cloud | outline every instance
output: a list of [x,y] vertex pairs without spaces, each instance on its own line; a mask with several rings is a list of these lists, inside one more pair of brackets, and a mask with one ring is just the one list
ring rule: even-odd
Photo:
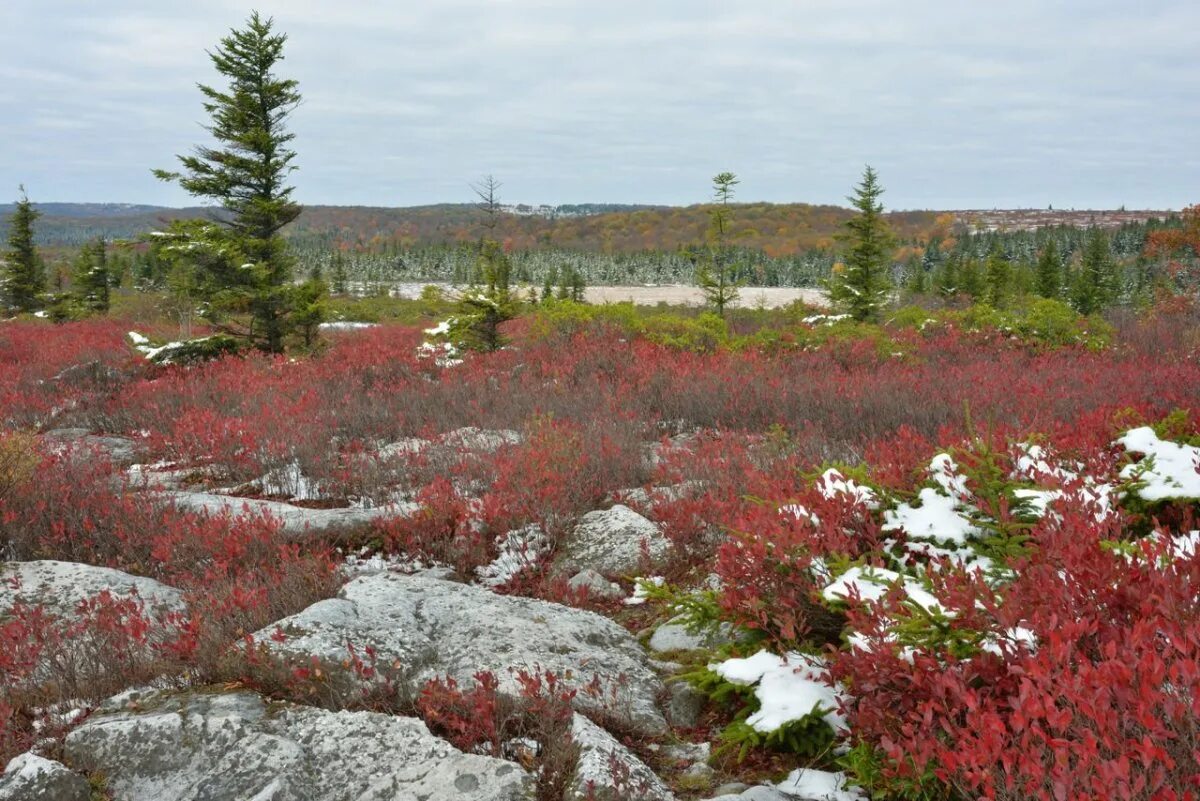
[[[290,35],[283,71],[299,80],[306,101],[295,114],[298,197],[307,202],[384,205],[469,200],[468,182],[487,171],[503,178],[507,199],[535,202],[622,201],[688,203],[704,198],[711,174],[724,168],[740,173],[742,198],[840,203],[866,161],[880,169],[893,207],[930,207],[1015,205],[1179,207],[1198,198],[1194,135],[1200,112],[1194,45],[1200,5],[1154,0],[1134,5],[1114,0],[1021,0],[989,5],[938,0],[758,0],[738,5],[710,0],[573,2],[569,0],[443,0],[421,4],[383,4],[358,0],[262,0],[259,7]],[[187,5],[146,0],[116,0],[90,8],[73,0],[5,0],[0,15],[0,188],[24,181],[42,199],[186,202],[148,174],[203,138],[198,82],[216,81],[205,52],[246,14],[242,1],[200,0]]]

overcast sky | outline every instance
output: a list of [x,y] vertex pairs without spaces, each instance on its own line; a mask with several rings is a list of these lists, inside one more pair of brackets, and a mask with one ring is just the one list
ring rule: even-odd
[[[564,0],[452,1],[260,0],[257,7],[290,35],[281,74],[298,79],[305,101],[293,117],[300,170],[294,177],[302,203],[404,205],[471,200],[468,182],[485,173],[495,173],[509,202],[628,202],[685,204],[704,200],[712,174],[729,169],[741,177],[740,200],[841,202],[868,161],[880,171],[890,208],[1037,207],[1181,207],[1200,199],[1200,1],[979,0]],[[187,204],[189,198],[149,174],[205,137],[197,83],[218,81],[204,50],[245,19],[251,6],[229,0],[0,0],[0,198],[7,199],[23,181],[34,200]]]

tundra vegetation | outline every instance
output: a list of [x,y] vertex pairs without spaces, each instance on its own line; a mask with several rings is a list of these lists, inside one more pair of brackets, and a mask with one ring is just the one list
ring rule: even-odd
[[[217,221],[183,220],[139,241],[86,241],[74,252],[36,247],[37,212],[23,196],[10,223],[2,289],[11,317],[0,324],[0,759],[56,758],[101,797],[133,792],[137,772],[95,744],[111,714],[135,717],[182,697],[203,708],[249,710],[259,696],[274,706],[273,726],[353,720],[375,732],[417,717],[440,745],[504,785],[488,798],[599,799],[729,798],[757,784],[748,799],[1197,799],[1200,787],[1200,206],[1167,220],[1112,229],[973,232],[943,225],[919,235],[883,213],[881,178],[868,167],[820,271],[832,307],[749,308],[734,301],[755,265],[779,259],[737,232],[759,212],[731,204],[735,175],[720,173],[693,248],[660,255],[697,269],[709,308],[585,305],[579,290],[593,261],[557,262],[541,251],[543,274],[524,273],[493,178],[479,183],[476,235],[458,291],[431,283],[416,299],[361,291],[367,252],[310,248],[282,234],[299,213],[286,186],[293,156],[282,123],[300,96],[294,83],[273,74],[285,39],[257,14],[212,52],[229,90],[202,88],[219,147],[182,158],[181,186],[224,207]],[[602,652],[571,662],[575,647]],[[437,599],[413,611],[410,595]]]

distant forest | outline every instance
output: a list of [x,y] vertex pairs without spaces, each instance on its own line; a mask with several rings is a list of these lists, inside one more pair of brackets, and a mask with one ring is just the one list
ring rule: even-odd
[[[523,213],[503,213],[494,235],[510,252],[516,281],[541,285],[548,276],[576,270],[588,284],[692,283],[708,220],[709,206],[665,207],[605,204],[583,204],[553,207],[518,207]],[[480,216],[476,204],[440,204],[405,208],[310,206],[285,231],[301,274],[342,272],[358,289],[404,281],[467,283],[474,279]],[[747,283],[762,286],[814,286],[828,276],[836,260],[837,236],[853,211],[832,205],[753,203],[736,205],[732,241],[737,251],[736,276]],[[885,215],[901,244],[894,257],[897,270],[922,258],[931,242],[941,252],[980,258],[997,248],[1015,262],[1030,262],[1050,238],[1067,257],[1081,248],[1086,226],[1097,221],[1095,212],[1056,212],[1057,223],[1034,231],[1003,229],[1004,214],[1009,214],[1015,225],[1027,224],[1029,212],[960,212],[904,211]],[[110,242],[133,241],[173,220],[211,216],[214,210],[114,204],[48,204],[41,204],[36,236],[42,246],[75,248],[100,238]],[[1166,222],[1124,222],[1110,228],[1112,255],[1125,260],[1137,254],[1152,227],[1174,224],[1169,216]],[[4,235],[9,207],[0,204],[0,236]],[[1130,219],[1130,215],[1111,213],[1099,223]]]

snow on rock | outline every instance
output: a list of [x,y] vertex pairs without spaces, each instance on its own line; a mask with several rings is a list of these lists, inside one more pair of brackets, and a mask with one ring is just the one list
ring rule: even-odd
[[89,772],[104,775],[109,793],[122,801],[207,801],[211,799],[244,799],[251,801],[390,801],[394,799],[424,799],[428,801],[522,801],[533,796],[533,779],[516,764],[496,758],[463,753],[435,735],[419,719],[367,712],[340,712],[268,701],[252,692],[215,693],[199,691],[182,693],[124,694],[113,699],[65,738],[65,761]]
[[589,512],[583,516],[563,544],[558,559],[558,566],[565,571],[576,571],[589,568],[606,575],[627,575],[637,570],[648,559],[651,564],[662,561],[672,544],[654,523],[626,506],[618,504],[607,510]]
[[830,499],[838,497],[847,497],[854,503],[873,509],[878,508],[879,504],[878,496],[872,488],[857,483],[852,479],[846,478],[836,469],[830,468],[817,480],[816,487],[823,497]]
[[223,515],[238,516],[246,513],[270,516],[281,523],[284,534],[293,540],[331,532],[363,528],[380,519],[391,517],[406,516],[414,513],[420,508],[414,503],[403,503],[377,508],[339,508],[327,509],[302,507],[281,502],[200,492],[174,491],[165,493],[165,497],[173,502],[177,508],[214,516]]
[[86,778],[56,761],[49,760],[28,752],[11,759],[0,779],[0,801],[88,801],[91,797],[91,788]]
[[830,601],[844,601],[856,594],[861,601],[877,601],[883,598],[891,587],[898,583],[911,601],[929,612],[945,612],[940,602],[918,582],[891,570],[873,567],[856,566],[851,568],[823,590],[823,597]]
[[842,688],[829,684],[823,660],[818,657],[797,653],[780,656],[764,650],[748,658],[736,658],[709,665],[709,669],[731,683],[753,687],[761,708],[745,721],[757,731],[768,733],[776,730],[788,723],[802,719],[814,713],[819,714],[836,733],[846,728],[845,718],[839,711],[839,699],[843,694]]
[[136,595],[149,613],[183,612],[185,608],[182,592],[152,579],[135,576],[115,569],[70,562],[45,560],[37,561],[0,563],[0,616],[18,602],[43,606],[47,612],[62,618],[74,618],[80,603],[107,591],[118,599]]
[[609,733],[578,713],[572,719],[571,736],[581,751],[574,776],[563,801],[673,801],[674,794],[655,773]]
[[583,711],[604,709],[643,733],[660,733],[666,726],[656,700],[663,687],[638,642],[620,625],[600,615],[536,599],[499,595],[481,587],[455,583],[425,576],[379,573],[360,577],[346,584],[336,596],[259,631],[254,637],[278,653],[307,661],[316,656],[334,669],[346,658],[346,642],[375,649],[380,665],[399,664],[408,679],[419,684],[437,677],[452,677],[463,687],[473,686],[475,671],[493,671],[503,692],[516,696],[519,691],[515,670],[553,671],[569,686],[582,687],[598,676],[603,697],[580,691],[574,705]]
[[858,788],[849,786],[846,774],[841,772],[832,772],[809,768],[803,768],[794,771],[776,787],[790,798],[806,801],[866,801],[867,796]]
[[1121,479],[1138,479],[1145,484],[1136,492],[1143,500],[1156,501],[1172,499],[1200,499],[1200,447],[1185,445],[1163,440],[1149,427],[1140,427],[1127,432],[1115,441],[1128,451],[1145,457],[1141,462],[1126,466],[1120,473]]

